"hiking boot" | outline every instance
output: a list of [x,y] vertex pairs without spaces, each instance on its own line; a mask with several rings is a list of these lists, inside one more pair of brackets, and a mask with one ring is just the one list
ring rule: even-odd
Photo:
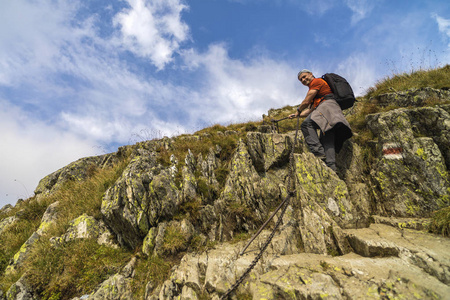
[[315,156],[325,162],[326,160],[326,156],[324,155],[317,155],[319,156]]

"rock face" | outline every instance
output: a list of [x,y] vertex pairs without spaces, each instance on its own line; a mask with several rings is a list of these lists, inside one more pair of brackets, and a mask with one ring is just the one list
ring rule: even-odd
[[[348,140],[337,157],[337,174],[307,151],[301,137],[294,144],[294,132],[283,134],[273,133],[266,127],[260,125],[260,132],[249,132],[236,142],[236,149],[226,162],[221,158],[224,150],[218,144],[196,156],[189,150],[180,157],[162,155],[171,151],[174,141],[170,139],[144,142],[108,155],[82,159],[44,178],[36,190],[38,201],[58,188],[68,180],[82,180],[89,176],[90,170],[115,163],[127,152],[132,158],[124,171],[103,195],[100,218],[83,215],[69,222],[65,235],[52,238],[54,247],[81,239],[94,239],[100,244],[112,247],[125,247],[138,253],[122,270],[108,278],[83,299],[133,299],[132,290],[139,260],[150,256],[180,258],[165,282],[157,285],[151,280],[146,283],[144,299],[218,299],[234,284],[252,263],[281,216],[279,212],[244,253],[240,254],[250,235],[254,233],[283,199],[291,195],[289,205],[273,238],[254,268],[231,295],[232,299],[447,299],[450,294],[450,239],[423,232],[433,211],[450,206],[450,186],[448,169],[450,165],[450,104],[440,104],[430,107],[408,107],[428,102],[449,99],[448,92],[424,89],[393,95],[382,95],[376,101],[382,106],[394,103],[403,108],[366,116],[367,128],[373,133],[373,139],[368,145]],[[40,226],[16,255],[6,272],[13,272],[27,257],[27,248],[44,235],[56,218],[58,201],[48,207]],[[23,277],[6,292],[7,299],[38,299]],[[19,216],[12,216],[0,220],[0,234],[14,224]],[[201,143],[208,135],[183,137]],[[229,131],[219,135],[224,138],[237,134]],[[238,241],[244,233],[247,240]]]
[[24,261],[28,256],[34,243],[38,241],[40,238],[46,231],[49,227],[51,223],[55,221],[56,217],[56,208],[59,204],[59,202],[54,202],[47,208],[41,220],[41,223],[39,227],[27,240],[21,247],[19,251],[13,257],[5,271],[6,276],[7,275],[15,271]]
[[10,217],[4,218],[0,223],[0,234],[5,230],[18,219],[14,216],[12,216]]
[[[400,231],[390,226],[377,224],[365,229],[350,229],[343,232],[353,247],[355,252],[336,257],[307,253],[284,254],[278,251],[279,247],[270,247],[255,268],[238,289],[238,293],[249,295],[251,299],[378,299],[382,298],[429,299],[446,299],[450,291],[450,287],[448,283],[450,256],[447,250],[450,245],[448,238],[430,236],[423,233],[411,230]],[[238,278],[255,257],[255,251],[251,248],[242,257],[238,254],[243,244],[234,245],[225,244],[218,248],[199,255],[189,254],[184,257],[180,264],[173,272],[170,280],[163,285],[173,288],[166,291],[166,295],[178,296],[182,299],[193,291],[198,298],[204,289],[210,292],[212,298],[225,292]],[[287,240],[293,235],[287,231],[288,227],[283,227],[277,238]],[[267,231],[262,235],[267,237]]]
[[21,277],[17,282],[12,285],[6,294],[6,299],[11,299],[30,300],[35,300],[39,299],[35,294],[33,290],[27,283],[24,277]]
[[406,91],[402,91],[394,93],[389,93],[381,95],[372,100],[376,101],[377,104],[383,107],[394,105],[402,107],[415,107],[422,106],[428,102],[433,101],[440,101],[442,102],[450,100],[450,91],[442,89],[435,89],[427,87],[423,88],[419,88],[411,89]]
[[116,163],[120,158],[124,156],[127,151],[127,147],[121,147],[117,152],[99,156],[83,158],[76,161],[58,170],[42,179],[38,185],[34,192],[38,199],[50,194],[61,187],[66,182],[70,180],[81,180],[85,179],[97,168],[101,168],[110,166]]
[[114,239],[114,238],[108,227],[100,220],[96,220],[94,217],[83,214],[83,215],[69,222],[69,227],[64,235],[60,237],[53,237],[51,241],[55,244],[72,241],[78,239],[92,239],[96,240],[99,245],[105,245],[110,247],[117,248],[118,246]]
[[376,213],[381,215],[408,216],[428,216],[431,212],[440,208],[447,207],[450,203],[450,190],[448,169],[450,137],[450,115],[446,110],[438,106],[433,108],[399,109],[385,113],[366,116],[369,127],[378,138],[377,150],[380,159],[371,173],[373,181],[377,187],[374,191],[377,199]]
[[170,169],[164,169],[158,164],[155,153],[146,150],[142,150],[134,157],[120,179],[109,189],[104,197],[102,204],[102,212],[108,225],[112,228],[117,235],[120,243],[134,248],[141,244],[142,240],[151,228],[157,225],[160,220],[169,219],[173,216],[179,196],[179,191],[174,184],[174,175]]

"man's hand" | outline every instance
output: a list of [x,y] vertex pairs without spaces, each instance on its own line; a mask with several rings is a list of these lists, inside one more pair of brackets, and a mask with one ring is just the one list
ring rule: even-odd
[[299,116],[299,112],[297,111],[296,113],[289,115],[289,119],[291,119],[295,118]]

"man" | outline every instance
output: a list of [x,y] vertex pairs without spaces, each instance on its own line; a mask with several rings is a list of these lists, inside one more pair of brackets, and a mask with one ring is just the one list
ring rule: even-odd
[[[305,98],[297,109],[296,113],[289,115],[289,118],[302,117],[306,117],[301,126],[301,129],[309,149],[315,156],[321,159],[334,171],[336,171],[335,157],[335,153],[340,151],[345,140],[352,136],[352,132],[349,123],[345,118],[339,105],[335,100],[330,87],[323,78],[315,78],[311,71],[304,69],[298,73],[298,80],[304,85],[310,88]],[[320,137],[317,131],[320,130]]]

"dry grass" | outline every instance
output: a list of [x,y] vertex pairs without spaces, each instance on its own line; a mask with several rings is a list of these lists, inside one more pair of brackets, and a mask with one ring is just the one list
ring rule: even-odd
[[[83,241],[76,242],[56,248],[50,246],[48,241],[50,237],[61,236],[67,229],[70,221],[85,213],[100,219],[102,195],[118,178],[128,163],[128,157],[113,168],[90,170],[90,177],[83,181],[68,181],[59,190],[39,201],[31,199],[24,204],[17,207],[19,220],[0,236],[0,270],[3,272],[9,262],[18,251],[22,245],[40,225],[41,219],[47,207],[52,203],[60,201],[56,209],[57,219],[49,228],[45,235],[32,247],[31,254],[27,259],[24,267],[18,270],[16,277],[26,273],[31,284],[40,292],[43,299],[54,299],[67,298],[81,291],[80,286],[85,285],[86,289],[93,287],[101,282],[107,274],[116,269],[117,264],[121,264],[123,256],[120,252],[109,252],[102,246],[94,246],[95,242]],[[6,291],[13,282],[10,276],[2,276],[0,280],[1,288]],[[78,264],[84,264],[91,269],[96,274],[91,274],[88,268],[83,268],[79,273],[77,269]],[[72,287],[66,286],[64,282],[69,283]],[[70,284],[80,282],[79,286]]]
[[429,227],[429,231],[433,233],[440,234],[444,236],[450,236],[450,207],[447,207],[435,212],[432,217],[432,221]]
[[445,67],[426,70],[422,69],[408,73],[399,74],[388,77],[381,80],[376,83],[375,87],[370,88],[364,98],[369,98],[386,93],[389,93],[407,90],[413,88],[429,87],[439,89],[450,89],[450,65],[443,66]]
[[41,239],[33,248],[32,252],[24,267],[26,271],[28,281],[41,296],[43,300],[50,299],[66,299],[92,292],[98,285],[113,274],[117,273],[120,269],[130,258],[130,254],[120,249],[115,249],[99,245],[95,240],[78,240],[71,242],[62,244],[56,247],[52,246],[49,241],[45,239]]
[[166,258],[155,256],[151,256],[146,259],[139,259],[136,268],[135,276],[132,282],[132,291],[135,299],[144,299],[146,285],[150,282],[155,287],[162,283],[169,278],[171,269],[175,265],[179,263],[179,260],[170,257]]

